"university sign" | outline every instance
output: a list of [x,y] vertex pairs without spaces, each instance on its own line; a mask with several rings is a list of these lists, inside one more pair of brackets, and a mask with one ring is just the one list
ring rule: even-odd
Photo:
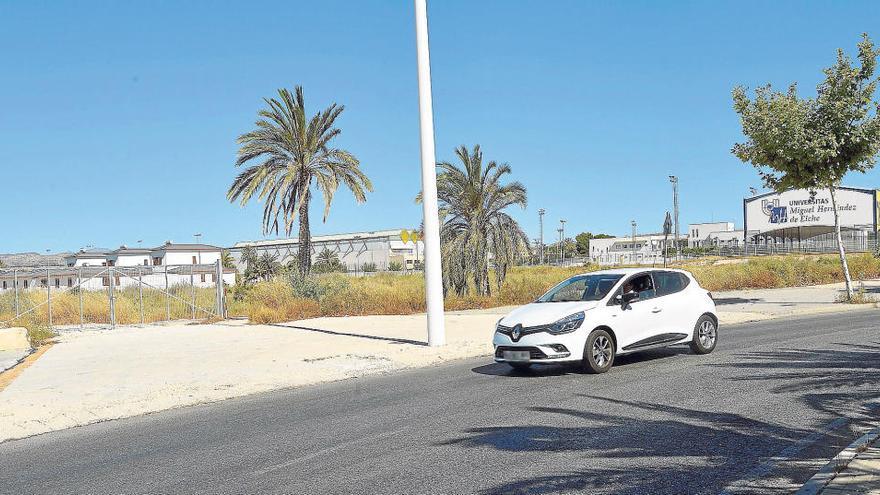
[[[746,229],[750,232],[767,232],[781,229],[803,227],[834,226],[834,211],[829,190],[818,190],[814,196],[808,190],[794,190],[780,193],[770,193],[745,200],[745,217]],[[842,226],[853,228],[877,227],[878,203],[880,199],[880,191],[849,188],[842,188],[837,191],[837,208]]]

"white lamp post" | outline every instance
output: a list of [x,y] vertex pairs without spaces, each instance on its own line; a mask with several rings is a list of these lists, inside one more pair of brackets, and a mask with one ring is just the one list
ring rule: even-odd
[[414,0],[416,32],[419,102],[422,187],[422,199],[424,223],[424,268],[429,346],[440,346],[445,345],[444,306],[441,273],[439,222],[436,176],[436,167],[433,120],[428,31],[427,8],[426,0]]

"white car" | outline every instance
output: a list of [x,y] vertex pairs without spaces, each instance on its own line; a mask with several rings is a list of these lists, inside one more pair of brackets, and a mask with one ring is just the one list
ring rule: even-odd
[[555,286],[534,302],[516,309],[498,321],[494,337],[495,361],[507,363],[515,369],[525,369],[536,363],[580,362],[588,372],[601,373],[610,369],[616,356],[658,347],[688,343],[696,354],[712,353],[717,343],[718,321],[712,294],[701,287],[691,274],[683,270],[628,268],[593,272],[572,277]]

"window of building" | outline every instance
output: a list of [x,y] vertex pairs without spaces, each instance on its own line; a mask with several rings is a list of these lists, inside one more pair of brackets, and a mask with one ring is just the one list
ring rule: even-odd
[[216,281],[216,274],[213,274],[212,272],[211,277],[211,282],[216,283],[217,279]]
[[29,285],[28,280],[24,280],[23,288],[27,289]]
[[68,278],[67,281],[67,286],[69,287],[73,287],[73,282],[72,278]]
[[56,288],[60,288],[60,280],[59,278],[55,278],[54,283]]
[[197,264],[197,258],[194,254],[194,256],[192,256],[192,264]]
[[205,281],[206,283],[206,274],[202,273],[201,275],[200,273],[200,281],[204,283]]
[[156,266],[160,266],[162,263],[162,258],[160,257],[153,257],[153,265]]
[[7,281],[4,280],[2,283],[2,285],[3,289],[7,289]]
[[109,285],[109,277],[102,277],[102,284],[104,287],[108,287]]
[[148,260],[146,259],[143,260],[143,265],[146,266],[148,266]]

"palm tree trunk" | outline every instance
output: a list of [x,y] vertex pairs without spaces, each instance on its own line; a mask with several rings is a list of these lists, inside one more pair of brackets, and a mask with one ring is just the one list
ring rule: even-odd
[[304,193],[300,195],[299,212],[299,223],[298,254],[299,269],[300,275],[304,277],[309,275],[311,267],[311,246],[309,220],[309,205],[310,195],[307,188]]
[[845,280],[845,284],[847,296],[847,300],[851,301],[854,295],[852,285],[851,277],[842,240],[841,228],[837,206],[836,189],[834,183],[829,186],[834,216],[835,232],[838,245],[838,250]]

